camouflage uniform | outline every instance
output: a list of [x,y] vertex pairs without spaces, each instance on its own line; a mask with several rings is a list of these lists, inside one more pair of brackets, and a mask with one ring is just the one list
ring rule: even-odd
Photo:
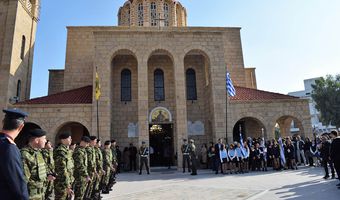
[[112,165],[114,170],[113,171],[111,170],[108,187],[111,189],[115,183],[115,179],[118,165],[118,161],[116,147],[112,146],[111,145],[112,157]]
[[21,150],[24,173],[25,179],[27,183],[27,186],[30,200],[43,200],[44,198],[44,182],[46,181],[47,177],[47,172],[45,162],[42,155],[40,150],[34,149],[30,147],[26,147]]
[[[41,152],[43,156],[44,160],[46,164],[47,170],[47,174],[50,175],[54,175],[55,177],[54,162],[53,156],[53,152],[52,148],[51,150],[46,149],[42,149]],[[53,181],[48,181],[47,178],[44,184],[45,194],[45,199],[51,199],[51,196],[53,192]]]
[[95,176],[96,170],[96,155],[94,147],[90,146],[86,147],[86,149],[88,162],[86,163],[88,164],[87,166],[89,177],[90,177],[92,181],[90,183],[89,189],[90,193],[86,195],[89,197],[91,196],[91,194],[92,190],[93,192],[94,186],[94,182],[95,182],[97,177]]
[[98,147],[93,148],[95,149],[96,155],[96,169],[99,175],[99,179],[98,180],[95,184],[95,191],[100,191],[100,183],[102,182],[103,174],[102,175],[103,167],[103,155],[101,149]]
[[54,151],[55,170],[56,174],[57,174],[56,179],[54,182],[55,194],[55,199],[58,200],[63,200],[67,198],[67,193],[66,189],[68,188],[72,188],[72,185],[74,180],[73,175],[73,171],[74,165],[72,157],[72,153],[68,148],[66,145],[60,144]]
[[103,168],[105,172],[105,174],[103,178],[103,185],[106,186],[109,184],[110,175],[111,173],[111,169],[113,166],[112,161],[113,163],[112,152],[110,149],[104,149],[103,152]]
[[84,196],[87,185],[87,177],[89,177],[88,170],[88,166],[87,153],[85,147],[82,147],[80,146],[76,148],[73,154],[73,158],[76,162],[75,163],[74,169],[75,183],[75,192],[74,190],[76,200],[82,200]]

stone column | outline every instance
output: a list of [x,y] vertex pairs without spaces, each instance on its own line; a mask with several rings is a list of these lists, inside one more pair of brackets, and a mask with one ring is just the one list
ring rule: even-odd
[[[212,115],[213,119],[212,123],[213,137],[213,141],[217,141],[217,139],[222,138],[226,138],[226,85],[225,81],[226,67],[224,63],[223,62],[219,62],[212,60],[210,66],[212,90],[211,94],[212,96],[211,101],[212,99]],[[223,55],[220,56],[223,57]]]
[[138,75],[138,135],[139,133],[138,141],[138,145],[141,145],[142,141],[145,141],[148,146],[149,144],[149,127],[148,118],[149,114],[148,105],[148,71],[147,58],[139,56],[138,57],[138,69],[137,67]]
[[96,66],[97,68],[97,72],[99,76],[99,80],[101,88],[101,95],[98,102],[99,124],[99,132],[100,138],[107,139],[114,137],[114,133],[111,133],[111,112],[112,108],[111,101],[111,86],[110,88],[111,80],[111,60],[110,56],[105,54],[106,50],[105,46],[97,46],[96,51],[95,60],[93,68],[93,93],[92,116],[92,132],[89,134],[97,136],[97,106],[95,96]]
[[179,56],[174,58],[174,70],[175,90],[176,97],[175,98],[176,108],[175,129],[175,147],[177,151],[178,159],[177,168],[178,170],[182,170],[182,157],[181,146],[184,138],[188,138],[187,127],[187,112],[186,101],[185,90],[186,92],[185,83],[184,62],[184,58],[183,58]]

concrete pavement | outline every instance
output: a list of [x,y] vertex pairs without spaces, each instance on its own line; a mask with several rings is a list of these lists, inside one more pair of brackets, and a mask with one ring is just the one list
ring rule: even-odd
[[280,172],[268,171],[270,172],[253,172],[245,174],[227,175],[215,174],[209,170],[200,170],[198,176],[190,176],[189,173],[184,174],[173,170],[154,170],[150,175],[133,173],[123,173],[118,175],[118,183],[114,186],[114,190],[108,195],[103,195],[104,200],[118,199],[124,200],[128,199],[155,200],[164,199],[198,200],[215,199],[252,200],[259,199],[263,200],[286,199],[312,199],[310,200],[324,199],[331,200],[340,199],[340,191],[335,185],[339,182],[336,180],[323,180],[323,168],[314,168],[304,167],[296,171],[288,170]]

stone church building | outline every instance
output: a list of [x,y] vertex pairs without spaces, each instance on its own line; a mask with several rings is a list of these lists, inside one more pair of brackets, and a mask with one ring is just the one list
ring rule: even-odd
[[[39,8],[39,0],[0,0],[0,26],[6,28],[0,30],[1,107],[15,107],[27,111],[30,115],[24,131],[36,127],[40,127],[48,132],[49,139],[56,143],[58,134],[64,131],[70,131],[75,142],[79,141],[82,135],[99,135],[104,140],[115,138],[122,149],[132,143],[139,146],[143,140],[155,149],[151,162],[152,166],[160,165],[165,148],[170,149],[173,155],[178,154],[177,166],[181,166],[181,156],[180,147],[184,138],[194,138],[199,149],[204,143],[215,142],[219,138],[225,138],[229,143],[239,139],[239,126],[244,137],[264,137],[268,139],[276,137],[277,132],[284,137],[296,133],[306,136],[312,135],[308,101],[286,95],[257,90],[255,68],[245,68],[239,27],[187,27],[187,13],[185,7],[177,0],[128,0],[118,11],[118,26],[67,27],[67,41],[65,70],[49,70],[49,88],[48,95],[40,98],[28,99],[29,95],[34,41]],[[236,91],[236,97],[227,97],[226,88],[226,74],[227,70],[231,75]],[[95,96],[96,70],[101,84],[101,95],[97,103]]]

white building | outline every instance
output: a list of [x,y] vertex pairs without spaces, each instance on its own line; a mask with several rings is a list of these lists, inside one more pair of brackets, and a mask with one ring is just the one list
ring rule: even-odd
[[297,91],[288,93],[288,95],[289,95],[301,98],[302,99],[308,99],[309,101],[309,106],[311,117],[311,122],[314,129],[314,132],[319,133],[329,132],[331,130],[336,128],[335,126],[329,125],[324,125],[320,120],[320,112],[315,108],[316,104],[313,100],[311,96],[313,91],[312,85],[316,83],[314,82],[322,77],[316,77],[318,78],[305,79],[304,82],[304,90],[300,91]]

